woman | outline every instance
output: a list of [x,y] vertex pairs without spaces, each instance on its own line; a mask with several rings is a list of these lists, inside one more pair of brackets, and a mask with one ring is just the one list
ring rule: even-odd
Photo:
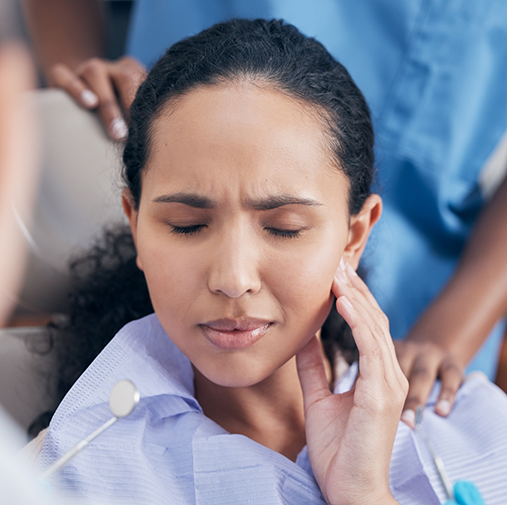
[[[123,203],[137,251],[137,265],[144,274],[155,314],[132,323],[119,332],[73,387],[56,412],[46,438],[41,461],[44,468],[109,417],[107,400],[111,386],[120,379],[131,378],[141,392],[141,403],[130,417],[117,424],[62,472],[63,487],[94,499],[139,503],[394,503],[409,499],[411,503],[439,503],[441,492],[409,427],[398,425],[408,385],[398,364],[385,316],[355,271],[370,231],[381,214],[381,198],[368,193],[373,171],[373,136],[367,104],[345,69],[315,40],[304,37],[293,27],[277,21],[236,21],[220,24],[174,45],[155,66],[135,98],[124,155],[126,188]],[[351,328],[360,356],[360,373],[352,389],[337,395],[330,392],[334,363],[322,349],[319,333],[336,299],[336,309]],[[482,464],[490,473],[501,467],[501,455],[489,454],[472,468],[482,476]],[[463,406],[472,395],[490,387],[481,380],[463,387]],[[505,496],[498,479],[486,489],[489,498]],[[504,399],[494,390],[496,414],[507,415]],[[424,419],[430,434],[441,419],[431,413]],[[506,435],[494,438],[495,447],[507,446]],[[460,397],[452,417],[460,416]],[[480,448],[485,451],[493,441],[488,438]],[[466,478],[467,466],[457,469]]]

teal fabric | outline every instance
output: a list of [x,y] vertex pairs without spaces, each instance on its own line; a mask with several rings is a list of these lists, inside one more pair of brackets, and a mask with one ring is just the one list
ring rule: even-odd
[[[128,46],[128,52],[150,65],[174,42],[185,36],[194,34],[216,22],[235,17],[283,18],[294,24],[303,32],[320,40],[336,58],[345,65],[364,93],[371,107],[376,134],[377,190],[384,199],[384,215],[369,241],[363,262],[369,273],[369,285],[391,322],[392,335],[396,339],[404,338],[419,316],[447,282],[470,235],[474,223],[484,204],[478,181],[481,168],[507,128],[507,4],[502,0],[283,0],[190,0],[183,2],[160,0],[137,0]],[[493,379],[504,325],[499,323],[468,369],[481,370]]]

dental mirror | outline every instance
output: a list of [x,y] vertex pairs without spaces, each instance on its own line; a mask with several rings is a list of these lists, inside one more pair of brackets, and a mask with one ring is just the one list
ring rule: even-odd
[[122,418],[130,415],[139,401],[140,397],[139,393],[135,385],[131,381],[126,379],[115,384],[110,394],[109,403],[110,409],[113,415],[118,418]]
[[114,416],[101,426],[90,435],[76,445],[60,458],[56,461],[39,476],[40,479],[46,480],[62,468],[93,440],[119,419],[130,415],[139,401],[140,395],[135,385],[130,380],[124,379],[115,384],[111,391],[109,399],[109,408]]

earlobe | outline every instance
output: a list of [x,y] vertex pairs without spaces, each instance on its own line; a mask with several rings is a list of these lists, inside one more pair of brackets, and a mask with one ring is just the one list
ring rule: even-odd
[[[132,235],[136,249],[137,251],[137,223],[138,213],[134,205],[134,201],[131,193],[128,188],[124,188],[122,192],[122,204],[123,210],[129,222],[129,224]],[[138,254],[136,258],[136,263],[139,269],[144,270]]]
[[366,199],[360,212],[354,216],[351,217],[349,231],[349,236],[348,241],[343,253],[343,259],[351,265],[356,270],[365,247],[372,228],[379,219],[382,212],[382,201],[380,196],[376,194],[372,194]]

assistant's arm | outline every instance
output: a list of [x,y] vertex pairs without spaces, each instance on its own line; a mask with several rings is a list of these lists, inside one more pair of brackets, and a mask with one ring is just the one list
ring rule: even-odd
[[23,0],[23,6],[27,24],[40,65],[48,84],[54,85],[54,79],[51,72],[52,66],[61,63],[74,70],[82,61],[95,57],[102,58],[105,54],[103,14],[99,0]]
[[64,89],[83,107],[97,110],[110,137],[115,140],[120,140],[126,136],[127,128],[121,109],[126,113],[129,109],[138,87],[145,77],[145,67],[131,57],[123,57],[115,61],[104,60],[104,26],[101,6],[99,0],[23,0],[25,16],[43,72],[49,85]]
[[405,408],[415,411],[418,405],[425,403],[438,373],[442,379],[442,390],[439,400],[443,400],[440,410],[438,402],[435,410],[443,415],[447,414],[454,401],[455,394],[461,382],[463,369],[484,342],[498,320],[507,314],[507,176],[492,199],[480,215],[455,272],[446,286],[423,314],[410,332],[406,341],[396,344],[401,366],[410,379],[410,389]]

